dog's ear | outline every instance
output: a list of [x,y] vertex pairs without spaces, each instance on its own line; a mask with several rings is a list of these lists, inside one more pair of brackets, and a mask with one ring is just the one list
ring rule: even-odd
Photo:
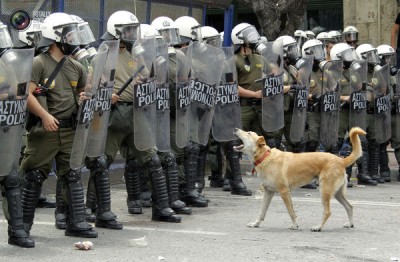
[[256,142],[256,145],[260,147],[262,147],[266,145],[265,138],[263,136],[259,136],[259,137]]

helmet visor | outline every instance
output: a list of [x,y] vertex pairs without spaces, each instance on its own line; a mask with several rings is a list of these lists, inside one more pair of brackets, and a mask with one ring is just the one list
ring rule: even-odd
[[253,25],[242,30],[238,36],[238,38],[243,40],[245,43],[250,44],[254,44],[259,42],[261,37]]
[[339,57],[344,61],[352,62],[353,61],[357,59],[358,58],[357,54],[354,49],[355,48],[350,48],[352,49],[347,49],[340,53]]
[[358,41],[358,32],[345,32],[347,33],[343,33],[344,39],[347,43],[347,41],[351,42],[354,41]]
[[89,24],[85,23],[83,24],[81,24],[78,26],[79,30],[79,34],[81,39],[81,44],[84,45],[88,45],[88,44],[96,41],[94,36],[90,28]]
[[198,26],[195,26],[191,28],[191,32],[192,38],[193,40],[202,41],[201,25],[196,25]]
[[316,45],[311,47],[306,50],[305,50],[307,55],[314,55],[314,59],[320,61],[325,59],[325,53],[324,49],[322,45]]
[[33,32],[31,33],[27,33],[26,38],[31,42],[31,46],[33,46],[37,47],[40,41],[42,34],[41,36],[41,32]]
[[382,55],[381,60],[384,64],[389,64],[391,66],[395,66],[397,62],[396,59],[396,55],[394,54],[385,54],[387,55]]
[[218,36],[210,37],[203,40],[206,42],[206,43],[215,47],[221,47],[222,45],[222,43],[220,35],[216,35]]
[[171,46],[179,44],[181,42],[179,34],[179,30],[176,28],[169,28],[165,29],[160,29],[159,32],[162,37],[163,41],[163,42]]
[[140,27],[138,22],[137,24],[121,25],[115,25],[117,33],[118,34],[119,34],[121,39],[127,42],[133,42],[139,39],[140,39]]
[[12,41],[9,33],[6,26],[0,26],[0,48],[9,48],[13,47],[13,43]]
[[77,24],[72,24],[70,25],[66,25],[62,27],[61,35],[61,39],[63,43],[69,44],[72,45],[79,45],[80,43],[80,38],[78,32]]
[[370,51],[362,54],[362,58],[366,60],[370,64],[379,64],[380,62],[379,58],[377,54],[376,50],[372,50],[374,51]]
[[287,47],[287,58],[290,59],[294,59],[294,60],[300,57],[301,56],[300,53],[299,47],[296,43],[288,46]]

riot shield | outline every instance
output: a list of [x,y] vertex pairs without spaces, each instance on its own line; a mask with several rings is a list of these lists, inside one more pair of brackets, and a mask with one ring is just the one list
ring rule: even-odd
[[340,101],[339,90],[340,86],[339,85],[343,69],[343,61],[327,61],[323,66],[322,70],[323,72],[322,77],[323,79],[322,84],[320,108],[321,113],[320,136],[320,142],[327,148],[337,145],[339,122],[339,111]]
[[217,87],[220,81],[225,59],[224,52],[220,49],[202,42],[195,42],[193,48],[192,61],[193,77],[190,82],[191,113],[190,120],[190,140],[201,145],[207,145],[211,129],[217,93]]
[[168,84],[168,44],[162,44],[157,46],[156,55],[157,53],[156,64],[156,85],[157,89],[156,114],[156,121],[157,125],[156,132],[156,142],[158,150],[162,152],[169,151],[171,147],[170,142],[170,96]]
[[366,91],[367,79],[367,60],[357,60],[351,63],[350,70],[350,86],[351,90],[350,101],[349,100],[350,105],[349,126],[350,128],[355,127],[359,127],[366,131],[367,101]]
[[383,143],[389,140],[391,136],[391,103],[389,89],[389,65],[385,65],[374,71],[372,81],[372,85],[374,90],[375,104],[374,112],[375,128],[375,139],[377,143]]
[[294,143],[301,142],[304,137],[304,133],[306,124],[308,101],[308,97],[310,86],[310,78],[313,62],[313,56],[306,56],[299,60],[296,65],[297,69],[297,84],[295,85],[296,89],[294,91],[294,102],[291,122],[290,129],[290,140]]
[[18,169],[21,146],[21,140],[24,130],[26,111],[28,88],[28,84],[30,80],[32,67],[32,63],[34,55],[34,49],[17,49],[11,50],[4,53],[0,60],[0,158],[2,162],[0,166],[0,177],[8,176],[14,170]]
[[146,37],[135,42],[132,49],[133,65],[133,75],[138,75],[133,80],[134,89],[133,94],[133,122],[134,142],[137,149],[141,151],[147,150],[156,146],[156,131],[157,127],[156,120],[156,98],[157,94],[155,76],[156,44],[156,39],[153,37]]
[[394,120],[395,122],[392,136],[398,139],[400,138],[400,86],[398,87],[397,88],[397,83],[400,83],[400,70],[399,70],[396,75],[393,81],[395,82],[393,84],[392,82],[393,90],[393,101],[392,105],[395,107],[395,111]]
[[109,40],[103,42],[108,48],[108,52],[100,82],[100,85],[97,92],[96,101],[93,118],[90,128],[88,140],[87,153],[86,153],[88,157],[97,157],[103,155],[105,151],[105,146],[106,142],[109,118],[111,110],[111,101],[114,83],[114,78],[119,49],[119,40]]
[[221,142],[235,140],[234,129],[242,127],[241,118],[241,111],[238,92],[237,72],[234,57],[234,52],[233,47],[223,47],[222,49],[225,55],[225,61],[224,59],[223,69],[219,86],[217,89],[217,94],[214,115],[212,123],[212,135],[216,141]]
[[268,42],[266,45],[266,51],[262,53],[263,69],[263,74],[262,81],[263,85],[262,90],[262,126],[265,131],[272,132],[281,129],[284,125],[284,111],[283,80],[283,56],[282,41],[278,40],[273,42]]
[[189,123],[190,115],[190,96],[189,77],[191,72],[192,64],[193,42],[189,45],[176,51],[175,56],[176,77],[175,80],[176,85],[175,92],[175,119],[176,123],[175,130],[175,142],[177,147],[182,148],[188,144],[190,140],[190,121]]
[[88,70],[87,81],[84,90],[83,98],[78,110],[77,119],[76,117],[77,125],[70,158],[70,167],[74,170],[82,168],[84,165],[84,161],[86,154],[88,137],[91,123],[92,122],[96,103],[96,96],[100,83],[100,79],[104,70],[104,66],[107,56],[108,47],[104,44],[100,45],[96,56],[92,59]]

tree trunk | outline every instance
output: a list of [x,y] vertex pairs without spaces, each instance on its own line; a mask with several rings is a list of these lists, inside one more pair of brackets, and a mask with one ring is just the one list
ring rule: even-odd
[[273,41],[278,37],[282,35],[288,35],[293,36],[294,31],[302,24],[306,8],[307,0],[244,0],[245,3],[252,8],[258,19],[261,29],[261,35],[266,36],[269,41]]

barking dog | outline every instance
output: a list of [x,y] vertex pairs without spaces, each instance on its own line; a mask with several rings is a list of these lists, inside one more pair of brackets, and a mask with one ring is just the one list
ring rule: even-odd
[[303,153],[298,153],[284,152],[267,146],[263,136],[259,136],[253,132],[247,132],[239,129],[235,129],[234,134],[241,140],[243,144],[234,148],[237,151],[243,152],[252,158],[254,162],[255,168],[262,182],[264,189],[264,195],[260,214],[256,221],[248,224],[248,227],[258,227],[260,223],[264,220],[266,213],[275,192],[279,192],[285,204],[292,221],[291,229],[297,229],[296,215],[292,205],[291,190],[305,185],[309,183],[316,177],[319,181],[322,202],[324,210],[321,224],[311,228],[312,231],[320,231],[331,214],[330,207],[330,201],[333,196],[343,205],[347,213],[349,221],[343,225],[347,228],[354,227],[353,220],[353,207],[348,201],[345,196],[345,192],[347,184],[347,177],[345,168],[353,164],[356,160],[362,156],[361,142],[358,135],[364,135],[367,133],[360,128],[352,128],[350,131],[350,138],[353,148],[351,154],[344,159],[330,153],[319,152]]

